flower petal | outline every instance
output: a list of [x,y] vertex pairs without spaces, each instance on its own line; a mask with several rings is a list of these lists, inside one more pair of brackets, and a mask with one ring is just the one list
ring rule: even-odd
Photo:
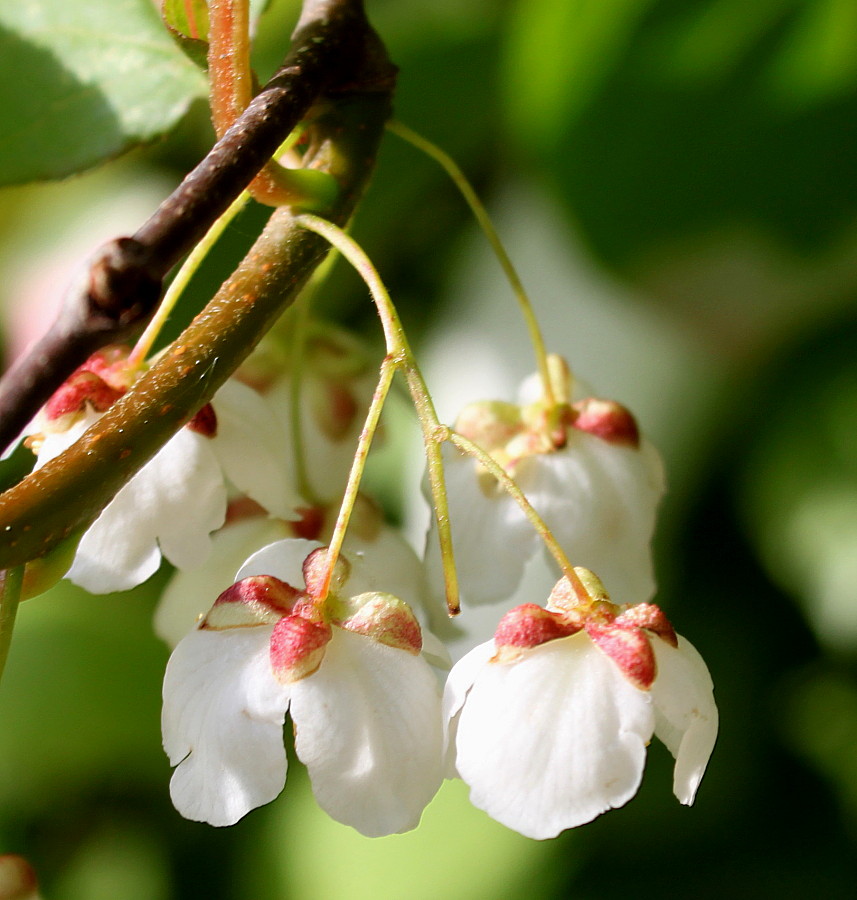
[[292,685],[292,714],[297,755],[308,768],[316,800],[334,819],[352,826],[368,837],[407,831],[417,826],[422,812],[442,782],[441,757],[440,696],[435,676],[424,659],[378,643],[366,637],[336,628],[318,672]]
[[226,493],[219,467],[206,438],[182,428],[117,494],[82,538],[73,564],[66,577],[94,593],[126,590],[143,582],[158,568],[161,553],[179,568],[198,566],[210,552],[210,533],[223,523],[226,509]]
[[219,826],[232,825],[249,811],[274,799],[284,787],[287,765],[282,733],[284,719],[289,699],[289,687],[275,681],[269,659],[270,626],[226,631],[193,631],[180,642],[170,658],[165,675],[162,723],[164,747],[172,765],[177,765],[169,786],[174,807],[186,818]]
[[444,749],[446,777],[451,778],[459,775],[455,765],[458,716],[465,702],[469,691],[478,675],[496,652],[496,648],[492,639],[475,647],[453,666],[446,681],[442,701],[442,718],[445,725],[445,744]]
[[598,574],[610,595],[629,605],[650,600],[655,588],[650,545],[654,529],[657,507],[664,490],[663,466],[656,450],[645,440],[638,449],[608,443],[595,436],[571,430],[567,447],[562,451],[525,458],[520,464],[518,480],[527,497],[543,518],[571,559]]
[[305,586],[303,571],[304,560],[314,550],[322,546],[319,542],[298,538],[288,538],[268,544],[249,557],[239,570],[235,578],[236,582],[244,578],[256,575],[271,575],[302,591]]
[[692,804],[716,740],[718,728],[718,713],[713,694],[713,686],[709,672],[701,656],[687,640],[678,636],[678,648],[673,648],[664,640],[653,636],[651,643],[655,652],[658,673],[651,689],[656,718],[655,734],[668,748],[676,760],[673,790],[680,802],[687,805]]
[[[654,729],[654,716],[648,696],[628,683],[613,663],[582,633],[540,645],[512,664],[487,662],[477,674],[459,715],[456,738],[456,766],[463,780],[471,786],[471,802],[500,822],[531,838],[544,839],[586,822],[610,808],[625,804],[636,792],[643,772],[646,745]],[[463,679],[454,669],[450,676],[451,691],[458,692],[471,675]],[[460,698],[450,698],[444,705],[451,711]]]
[[288,443],[288,436],[266,400],[248,386],[234,380],[228,380],[218,391],[212,403],[217,417],[217,431],[211,442],[212,448],[227,477],[243,493],[251,497],[271,514],[287,519],[295,518],[293,510],[303,502],[292,489],[293,477],[286,467],[292,451]]

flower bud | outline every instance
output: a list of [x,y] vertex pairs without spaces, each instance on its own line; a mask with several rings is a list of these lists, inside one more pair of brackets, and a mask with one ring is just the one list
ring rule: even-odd
[[13,854],[1,854],[0,859],[0,900],[38,900],[39,894],[37,878],[33,869],[26,859],[21,856]]

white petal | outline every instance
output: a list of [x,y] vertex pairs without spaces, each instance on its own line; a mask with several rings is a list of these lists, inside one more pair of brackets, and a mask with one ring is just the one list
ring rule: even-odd
[[445,772],[447,778],[459,776],[455,763],[456,755],[456,741],[459,713],[476,678],[497,650],[492,639],[475,647],[454,665],[447,678],[442,700],[442,717],[445,727],[444,742]]
[[366,637],[336,628],[318,672],[292,685],[292,718],[295,724],[297,755],[308,768],[316,800],[334,819],[352,826],[369,837],[406,831],[417,826],[421,813],[442,782],[441,758],[442,750],[439,692],[434,674],[422,658],[378,643]]
[[67,577],[75,583],[95,593],[129,589],[145,580],[158,568],[161,552],[177,567],[192,567],[200,564],[210,552],[210,532],[222,525],[226,508],[226,493],[219,467],[206,437],[181,429],[117,494],[82,538],[73,564]]
[[287,519],[294,518],[293,509],[302,502],[292,487],[293,478],[287,464],[294,450],[288,443],[288,435],[267,402],[255,391],[240,382],[229,380],[218,391],[212,403],[217,419],[217,430],[212,442],[212,447],[226,475],[234,485],[261,505],[271,514]]
[[[49,432],[45,434],[38,453],[34,469],[38,469],[72,445],[92,425],[100,419],[103,413],[94,412],[88,406],[73,425],[64,431],[53,433]],[[24,434],[33,433],[28,429],[38,426],[31,422]]]
[[[515,501],[483,475],[480,481],[475,461],[452,448],[444,447],[444,462],[455,558],[462,598],[473,603],[485,603],[505,599],[515,591],[521,579],[525,563],[535,551],[538,537]],[[433,519],[427,538],[425,558],[433,595],[440,597],[444,594],[441,560],[435,523]]]
[[235,578],[236,582],[253,575],[269,575],[280,579],[297,589],[303,589],[305,585],[302,568],[305,559],[313,550],[322,546],[319,542],[295,538],[291,538],[270,543],[249,557],[239,570]]
[[[456,742],[456,766],[463,780],[471,786],[471,802],[502,823],[531,838],[551,838],[563,830],[588,822],[604,811],[625,804],[637,791],[644,765],[646,747],[654,728],[654,717],[648,695],[634,688],[582,632],[572,637],[551,641],[528,652],[520,661],[510,664],[487,663],[478,672],[459,715]],[[459,678],[454,669],[449,679],[454,685]]]
[[711,677],[701,656],[689,642],[679,636],[679,646],[675,649],[659,638],[651,638],[657,664],[657,675],[651,693],[656,715],[656,735],[668,748],[676,760],[673,790],[680,802],[687,805],[692,804],[715,743],[718,729],[718,713],[714,698]]
[[172,765],[177,765],[170,784],[171,798],[177,810],[187,818],[219,826],[232,825],[249,811],[274,799],[284,787],[287,766],[282,731],[289,698],[289,687],[278,684],[272,674],[269,659],[270,626],[222,631],[193,631],[180,642],[170,658],[165,675],[162,723],[164,747]]
[[657,507],[664,490],[663,467],[656,450],[644,441],[639,449],[614,445],[594,436],[570,429],[568,446],[563,451],[531,457],[520,463],[519,483],[530,501],[551,529],[570,559],[598,574],[610,595],[623,605],[648,601],[656,590],[650,548],[655,525]]
[[236,581],[236,573],[247,558],[258,548],[282,538],[288,526],[280,520],[257,516],[226,525],[212,536],[212,553],[204,564],[195,568],[176,571],[161,596],[154,618],[155,633],[173,648],[192,629],[200,618],[208,611],[219,594]]

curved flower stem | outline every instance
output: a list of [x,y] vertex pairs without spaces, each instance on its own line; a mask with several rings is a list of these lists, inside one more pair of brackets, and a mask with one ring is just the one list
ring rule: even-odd
[[550,408],[556,401],[548,364],[548,356],[543,337],[532,304],[516,270],[503,245],[486,209],[461,169],[450,156],[437,146],[400,122],[393,120],[386,124],[387,129],[429,156],[442,166],[463,196],[491,246],[512,288],[524,318],[536,359],[545,401]]
[[297,224],[325,238],[355,269],[367,285],[381,320],[388,356],[414,358],[411,351],[397,312],[387,291],[379,275],[370,260],[356,242],[342,229],[327,220],[311,214],[301,214],[294,219]]
[[339,557],[348,525],[356,500],[372,441],[376,432],[383,406],[389,391],[396,368],[396,361],[388,356],[381,365],[379,378],[356,449],[354,458],[338,515],[328,547],[327,558],[327,568],[321,591],[316,599],[322,600],[327,596],[332,575]]
[[312,487],[308,474],[301,404],[305,358],[310,324],[310,314],[313,298],[320,285],[324,284],[339,255],[332,249],[314,272],[308,284],[292,308],[292,318],[288,340],[291,377],[289,395],[289,418],[296,487],[300,496],[314,507],[322,504]]
[[[325,220],[313,215],[306,214],[295,217],[297,223],[327,239],[358,272],[366,284],[374,301],[384,330],[387,353],[385,361],[392,369],[402,369],[413,399],[422,430],[445,575],[447,606],[450,615],[456,615],[460,608],[444,477],[437,432],[441,426],[429,394],[408,342],[395,307],[377,271],[359,245],[340,228]],[[335,558],[331,554],[330,571]]]
[[245,190],[233,202],[223,214],[219,217],[185,260],[163,297],[156,312],[135,345],[128,359],[128,366],[131,371],[139,370],[143,365],[161,329],[192,278],[230,223],[250,199],[250,194]]
[[2,676],[7,658],[18,607],[22,593],[24,566],[18,566],[0,572],[0,678]]

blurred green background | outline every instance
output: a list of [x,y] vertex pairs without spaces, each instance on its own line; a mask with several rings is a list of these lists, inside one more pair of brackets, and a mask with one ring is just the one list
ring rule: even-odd
[[[462,784],[448,783],[412,834],[371,841],[330,821],[315,806],[299,764],[279,800],[226,831],[182,821],[168,803],[168,767],[159,738],[160,681],[168,652],[151,633],[151,612],[168,572],[127,595],[94,598],[65,585],[22,606],[0,699],[0,851],[22,853],[36,866],[50,900],[434,898],[461,900],[652,897],[854,897],[857,868],[857,4],[841,0],[368,0],[369,14],[401,69],[396,115],[454,154],[486,198],[546,325],[551,346],[600,392],[628,403],[666,458],[670,483],[656,543],[661,604],[710,664],[721,714],[721,735],[694,808],[682,808],[671,795],[671,759],[653,745],[641,794],[626,807],[551,842],[528,842],[469,807]],[[397,300],[448,419],[463,399],[507,395],[532,365],[511,297],[460,199],[436,166],[390,135],[355,229]],[[79,178],[0,191],[0,291],[9,338],[39,329],[74,260],[101,240],[136,226],[209,144],[204,103],[196,102],[169,137]],[[378,344],[378,331],[361,284],[340,265],[322,296],[322,307]],[[275,0],[259,25],[258,68],[264,78],[282,55],[296,10],[291,0]],[[195,287],[200,303],[251,236],[257,211],[233,229],[222,259]],[[398,483],[413,484],[417,465],[401,458],[381,486],[402,515],[414,517]]]

